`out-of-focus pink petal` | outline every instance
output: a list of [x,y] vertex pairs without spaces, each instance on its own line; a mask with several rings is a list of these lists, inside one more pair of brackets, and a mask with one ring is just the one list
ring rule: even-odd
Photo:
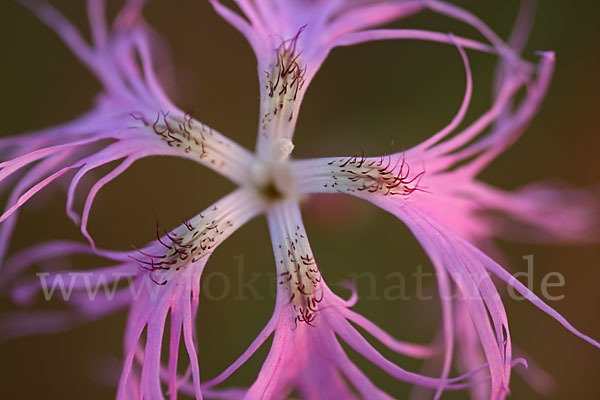
[[510,240],[557,243],[578,243],[595,242],[600,238],[599,225],[599,215],[600,199],[591,191],[575,188],[567,184],[558,182],[539,182],[527,185],[513,192],[507,192],[482,184],[473,184],[473,190],[469,191],[483,212],[487,212],[483,218],[489,220],[489,224],[493,226],[494,235]]
[[37,334],[58,333],[66,331],[73,327],[76,323],[77,319],[75,315],[68,311],[58,311],[41,310],[37,311],[18,311],[0,314],[0,325],[2,328],[0,331],[0,342],[9,340],[14,338]]

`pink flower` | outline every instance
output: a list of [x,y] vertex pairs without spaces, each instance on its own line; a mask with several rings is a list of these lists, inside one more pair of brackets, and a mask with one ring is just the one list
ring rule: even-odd
[[[2,264],[2,290],[10,289],[15,300],[25,305],[41,291],[49,298],[58,288],[68,309],[59,311],[31,311],[1,316],[3,340],[25,334],[60,331],[127,306],[130,310],[124,341],[125,358],[116,398],[162,399],[166,393],[174,400],[180,391],[201,398],[285,398],[295,389],[305,398],[353,398],[353,388],[362,398],[392,398],[374,384],[346,357],[342,341],[393,378],[434,390],[436,399],[446,390],[472,389],[474,396],[503,400],[508,393],[512,366],[525,361],[513,356],[507,315],[491,275],[504,281],[576,335],[599,348],[600,343],[580,332],[481,250],[494,252],[493,237],[515,234],[508,219],[488,217],[485,212],[503,213],[528,240],[587,241],[597,232],[593,201],[585,192],[539,184],[511,194],[491,187],[475,179],[479,172],[522,134],[543,100],[553,71],[554,54],[542,52],[537,66],[524,61],[518,55],[527,31],[527,13],[508,46],[475,16],[450,4],[434,0],[412,1],[235,1],[246,18],[211,0],[217,12],[245,35],[256,53],[260,80],[261,110],[255,155],[178,109],[166,96],[153,71],[150,37],[156,35],[141,17],[142,1],[128,0],[109,30],[102,0],[88,0],[93,43],[86,43],[75,27],[45,2],[21,1],[57,32],[104,86],[93,110],[71,123],[1,141],[0,188],[5,189],[8,177],[19,178],[0,221],[0,258],[6,252],[19,208],[44,187],[74,170],[68,191],[67,211],[92,246],[66,242],[45,243],[19,253]],[[400,38],[439,41],[455,46],[465,67],[467,83],[462,106],[447,127],[410,150],[374,157],[359,155],[291,161],[293,134],[304,92],[331,49],[368,41]],[[299,196],[316,193],[340,193],[360,197],[395,215],[409,227],[434,263],[441,298],[443,342],[424,345],[397,341],[366,318],[350,310],[358,297],[342,300],[324,283],[299,212]],[[275,258],[278,284],[274,315],[245,352],[218,377],[202,382],[198,360],[195,325],[203,269],[215,248],[245,223],[261,213],[267,216]],[[85,226],[96,193],[138,159],[152,155],[167,155],[190,158],[232,180],[239,188],[175,229],[157,232],[157,239],[140,250],[125,252],[97,249]],[[473,123],[456,133],[469,107],[473,83],[465,48],[492,53],[500,58],[494,104]],[[438,32],[374,28],[427,8],[474,26],[490,44]],[[97,254],[114,264],[91,272],[43,267],[37,278],[11,283],[26,270],[42,260],[78,254]],[[441,354],[444,362],[438,378],[408,371],[386,359],[353,326],[358,325],[392,351],[423,360]],[[273,344],[255,382],[248,388],[219,388],[272,334]],[[88,171],[118,159],[120,164],[95,184],[89,192],[80,218],[73,208],[78,183]],[[184,346],[189,362],[188,372],[179,377],[179,348]],[[449,377],[457,343],[462,376]],[[169,349],[161,348],[169,319]],[[129,279],[129,287],[118,288],[122,279]],[[169,355],[166,365],[161,364],[162,353]],[[99,287],[104,287],[106,296],[98,296]],[[459,300],[450,295],[457,288]],[[517,102],[517,92],[526,94]]]

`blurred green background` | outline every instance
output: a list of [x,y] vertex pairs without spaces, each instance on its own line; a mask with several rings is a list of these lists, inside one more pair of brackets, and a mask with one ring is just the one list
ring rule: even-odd
[[[413,146],[447,123],[458,108],[464,88],[464,73],[455,49],[450,46],[410,41],[390,41],[334,50],[305,96],[295,138],[295,157],[355,154],[362,146],[369,154],[385,152],[393,139],[397,150]],[[600,101],[599,2],[541,1],[526,55],[531,56],[535,50],[554,50],[557,54],[556,74],[543,108],[521,140],[483,173],[482,179],[508,190],[545,177],[560,178],[580,186],[598,185],[600,169],[598,123]],[[429,341],[439,325],[438,301],[381,301],[388,274],[399,270],[408,277],[420,265],[430,272],[428,259],[405,227],[394,218],[361,201],[335,196],[319,196],[304,201],[304,217],[314,252],[327,282],[338,292],[338,282],[368,271],[375,275],[375,290],[367,279],[357,280],[361,298],[356,309],[402,340]],[[255,59],[244,39],[201,0],[154,1],[147,7],[146,18],[164,36],[173,50],[174,66],[162,65],[162,74],[175,76],[169,91],[179,108],[196,110],[195,117],[249,148],[254,148],[257,123],[258,98]],[[3,0],[0,5],[0,40],[3,53],[0,69],[2,135],[12,135],[68,120],[89,109],[100,86],[50,30],[14,2]],[[114,396],[113,383],[120,373],[121,342],[127,313],[122,312],[62,334],[23,338],[0,345],[0,397],[8,399],[106,399]],[[152,239],[157,215],[164,226],[176,226],[229,192],[233,185],[193,162],[162,157],[142,160],[98,195],[89,228],[101,247],[127,249],[131,243],[140,246]],[[198,321],[200,363],[204,379],[215,376],[246,348],[268,319],[273,308],[273,263],[265,220],[261,217],[248,224],[216,251],[204,273],[224,272],[233,289],[219,301],[202,296]],[[600,352],[567,332],[559,324],[528,303],[506,300],[514,342],[556,379],[556,392],[544,398],[534,392],[515,373],[511,399],[600,399]],[[565,276],[566,286],[555,291],[565,299],[551,303],[583,332],[600,339],[600,246],[539,246],[501,242],[513,270],[526,270],[525,255],[535,255],[535,288],[538,293],[543,275],[556,270]],[[54,189],[24,208],[11,251],[51,238],[81,239],[77,230],[64,214],[65,191]],[[518,10],[518,1],[469,1],[456,2],[478,15],[506,39]],[[475,94],[470,121],[488,106],[495,57],[468,52],[474,73]],[[420,27],[478,37],[476,31],[427,11],[393,26]],[[351,355],[374,381],[397,398],[406,398],[410,386],[394,381],[358,356]],[[231,379],[232,384],[251,384],[268,349],[264,348]],[[80,27],[86,29],[84,2],[63,0],[52,2]],[[249,281],[251,273],[260,273],[255,286],[265,299],[236,299],[239,281]],[[207,289],[215,298],[224,293],[223,280],[215,275]],[[385,353],[408,369],[418,370],[419,363]],[[8,300],[0,299],[0,310],[15,310]],[[447,399],[464,399],[465,393],[444,395]],[[413,294],[415,284],[408,282],[407,295]],[[113,11],[121,3],[109,0]]]

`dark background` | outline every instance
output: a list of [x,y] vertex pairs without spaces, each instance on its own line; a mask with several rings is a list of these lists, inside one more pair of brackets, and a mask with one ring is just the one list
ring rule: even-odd
[[[459,106],[464,87],[462,66],[452,46],[408,41],[388,41],[335,50],[316,77],[305,98],[295,137],[296,158],[355,153],[362,146],[370,153],[382,153],[393,139],[398,149],[411,147],[447,123]],[[599,3],[590,1],[543,1],[538,6],[538,14],[526,55],[536,50],[554,50],[557,54],[556,74],[543,108],[521,140],[481,175],[485,181],[507,189],[547,177],[560,178],[580,186],[598,185],[599,156],[598,109],[600,96]],[[362,296],[356,309],[399,338],[423,342],[430,340],[440,320],[436,301],[381,301],[388,273],[401,270],[408,278],[420,263],[430,272],[428,259],[405,227],[394,218],[359,200],[324,195],[304,201],[304,216],[314,253],[329,285],[338,290],[337,282],[368,270],[376,277],[374,293],[366,278],[357,283]],[[173,51],[175,69],[163,64],[163,72],[177,77],[169,92],[181,109],[195,109],[197,118],[249,148],[255,147],[258,103],[256,68],[253,54],[241,35],[220,19],[204,1],[153,1],[146,10],[147,19],[165,36]],[[14,2],[3,0],[0,5],[0,33],[1,135],[12,135],[69,120],[88,109],[100,86],[50,30]],[[0,398],[103,399],[114,397],[113,383],[120,373],[121,342],[127,313],[122,312],[62,334],[23,338],[0,345]],[[233,188],[232,184],[193,162],[169,158],[143,159],[98,195],[89,228],[101,247],[124,249],[151,241],[157,214],[164,226],[172,226],[204,209]],[[272,257],[265,220],[262,216],[249,223],[215,252],[205,273],[224,272],[237,289],[241,256],[246,282],[251,272],[263,273],[256,287],[267,299],[236,300],[235,289],[220,301],[202,297],[198,324],[200,362],[204,379],[215,376],[241,353],[269,319],[272,309]],[[513,399],[599,399],[600,351],[567,332],[558,323],[528,303],[506,300],[513,340],[557,380],[555,394],[540,398],[516,374],[511,385]],[[550,292],[565,298],[551,304],[583,332],[600,339],[599,246],[539,246],[500,242],[513,270],[526,270],[524,255],[535,255],[535,289],[538,294],[544,274],[557,270],[565,276],[566,286]],[[13,251],[50,238],[81,238],[64,213],[65,191],[52,190],[24,208],[13,242]],[[506,39],[518,8],[518,1],[470,1],[459,2],[481,18]],[[475,79],[474,103],[469,116],[471,120],[488,106],[495,57],[469,52]],[[420,27],[478,37],[476,31],[427,11],[393,26]],[[375,382],[398,398],[405,398],[411,387],[391,379],[357,356],[351,355]],[[265,347],[230,380],[233,384],[250,385],[266,353]],[[84,2],[60,1],[53,2],[78,26],[86,28]],[[224,291],[221,278],[211,279],[208,291],[218,297]],[[419,363],[390,356],[407,368],[418,371]],[[5,299],[0,301],[2,311],[16,309]],[[444,396],[449,399],[467,398],[464,393]],[[410,296],[415,289],[409,280],[407,291]],[[114,11],[120,2],[109,1]]]

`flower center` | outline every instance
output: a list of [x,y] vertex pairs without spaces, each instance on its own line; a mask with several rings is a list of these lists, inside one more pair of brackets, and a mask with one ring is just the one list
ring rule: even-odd
[[288,198],[294,194],[294,186],[291,171],[288,163],[283,161],[257,161],[252,167],[250,173],[252,186],[263,199],[270,203]]
[[293,195],[294,191],[293,177],[291,172],[290,165],[287,160],[294,147],[293,143],[288,139],[280,138],[270,142],[270,151],[263,159],[259,158],[252,166],[250,172],[251,185],[258,193],[261,197],[269,202],[278,201]]

